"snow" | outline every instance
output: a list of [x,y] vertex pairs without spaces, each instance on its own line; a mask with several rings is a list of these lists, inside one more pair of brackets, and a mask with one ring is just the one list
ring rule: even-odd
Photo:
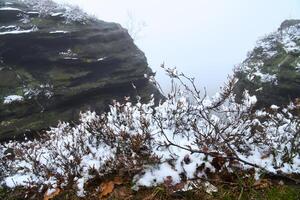
[[296,24],[296,25],[289,27],[281,31],[281,41],[284,46],[284,48],[287,53],[292,52],[299,52],[300,50],[299,44],[298,46],[296,42],[296,41],[300,39],[300,24]]
[[251,107],[251,106],[256,104],[257,100],[256,96],[250,96],[248,92],[248,91],[245,92],[245,96],[246,98],[244,100],[245,105],[249,107]]
[[4,183],[7,187],[14,188],[18,186],[21,186],[26,185],[35,179],[35,176],[32,174],[28,174],[20,175],[22,174],[17,174],[6,178],[4,181]]
[[[258,41],[253,52],[248,55],[248,59],[243,63],[241,65],[239,70],[245,72],[247,75],[248,80],[253,81],[257,77],[260,79],[261,83],[271,83],[276,85],[277,83],[276,69],[270,70],[263,70],[265,66],[265,61],[267,61],[279,54],[286,53],[296,53],[300,52],[300,23],[278,30],[264,37]],[[280,68],[280,64],[276,67]]]
[[54,95],[53,90],[53,85],[52,85],[48,83],[44,83],[46,84],[42,84],[37,87],[33,88],[29,87],[25,87],[23,90],[24,96],[26,99],[31,99],[36,97],[40,95],[42,95],[48,98],[49,99]]
[[11,11],[23,11],[19,9],[18,8],[8,7],[2,7],[1,6],[0,11],[10,10]]
[[264,74],[258,71],[252,74],[260,78],[260,81],[263,83],[274,82],[276,83],[277,78],[276,74],[271,74],[273,75],[269,74]]
[[3,104],[10,104],[14,102],[20,102],[24,100],[24,97],[23,96],[15,95],[10,95],[5,97],[4,96],[4,100]]
[[100,57],[102,58],[98,58],[97,61],[102,61],[106,59],[108,57]]
[[80,58],[72,57],[64,57],[65,60],[78,60]]
[[181,179],[179,175],[180,173],[177,171],[173,169],[172,169],[170,165],[166,163],[162,163],[158,168],[147,171],[146,172],[142,177],[139,177],[139,179],[136,183],[137,186],[144,186],[148,187],[155,186],[159,184],[163,183],[167,176],[168,177],[172,177],[172,183],[174,184],[179,183]]
[[262,50],[262,54],[267,58],[271,58],[277,54],[278,54],[278,52],[275,47],[274,44],[275,41],[276,43],[276,37],[273,37],[271,36],[267,38],[264,38],[258,41],[256,45],[256,48],[261,48]]
[[54,17],[63,15],[63,13],[59,12],[57,13],[51,13],[51,17],[52,15]]
[[75,53],[70,49],[65,50],[67,51],[61,52],[58,54],[64,58],[64,59],[69,60],[75,60],[79,59],[76,57],[78,56],[77,53]]
[[292,26],[283,29],[279,31],[273,33],[269,35],[265,38],[263,40],[259,41],[257,47],[259,47],[263,48],[263,51],[267,53],[276,54],[276,50],[278,43],[283,45],[284,50],[288,53],[290,52],[299,51],[299,46],[296,41],[300,39],[300,24],[297,24]]
[[276,105],[271,105],[270,108],[274,110],[278,110],[280,108]]
[[21,0],[24,2],[28,5],[34,10],[37,10],[41,16],[53,16],[51,17],[61,16],[65,19],[63,23],[79,22],[84,24],[85,23],[92,18],[84,12],[78,7],[66,4],[58,4],[52,1],[46,0]]
[[38,28],[36,27],[32,27],[31,29],[25,30],[20,30],[19,28],[15,30],[8,31],[2,32],[0,32],[0,35],[4,35],[15,34],[21,34],[34,32],[38,31]]
[[69,31],[57,30],[55,31],[51,31],[50,34],[62,33],[66,34],[64,33],[69,33]]
[[31,11],[27,12],[27,14],[39,14],[39,12],[35,11]]
[[56,190],[55,188],[50,188],[52,189],[48,189],[45,194],[48,196],[49,196],[57,191]]
[[9,29],[16,28],[16,26],[14,25],[10,25],[8,26],[1,26],[0,29]]
[[77,189],[78,187],[77,195],[80,197],[84,197],[85,196],[84,185],[85,181],[84,178],[81,178],[77,180]]

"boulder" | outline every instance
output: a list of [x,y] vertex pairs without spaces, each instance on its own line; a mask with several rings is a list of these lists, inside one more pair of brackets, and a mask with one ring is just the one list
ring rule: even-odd
[[143,101],[147,101],[153,93],[157,99],[161,98],[161,94],[143,75],[153,73],[148,66],[144,53],[137,48],[127,31],[118,24],[105,22],[89,16],[77,8],[59,5],[49,0],[25,0],[21,1],[11,0],[0,0],[0,141],[21,137],[27,132],[31,134],[55,125],[60,121],[77,121],[80,111],[91,110],[103,112],[114,99],[121,100],[126,96],[141,96]]

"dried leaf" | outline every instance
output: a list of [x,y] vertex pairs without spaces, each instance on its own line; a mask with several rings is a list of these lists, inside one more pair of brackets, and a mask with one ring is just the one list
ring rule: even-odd
[[108,181],[110,182],[105,182],[100,185],[100,199],[102,199],[106,197],[113,192],[114,188],[114,182],[112,181]]
[[44,195],[44,199],[42,200],[50,200],[57,196],[62,191],[58,188],[50,190],[48,189]]

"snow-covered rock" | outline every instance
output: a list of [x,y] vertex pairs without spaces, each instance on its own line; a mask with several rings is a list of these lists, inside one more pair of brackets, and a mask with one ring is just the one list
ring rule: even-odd
[[289,103],[289,101],[299,97],[300,95],[300,73],[299,69],[300,55],[300,20],[285,20],[278,30],[264,37],[258,41],[254,50],[250,52],[247,58],[237,69],[235,75],[239,80],[237,84],[236,92],[239,97],[244,90],[245,89],[249,90],[251,94],[256,94],[260,106],[276,104],[280,105]]

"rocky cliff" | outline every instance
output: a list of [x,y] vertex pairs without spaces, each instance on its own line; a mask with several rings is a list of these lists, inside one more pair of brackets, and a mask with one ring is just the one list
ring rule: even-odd
[[235,75],[239,80],[237,83],[236,91],[238,98],[245,89],[249,90],[251,94],[255,94],[258,99],[258,106],[269,106],[273,104],[282,105],[287,104],[296,98],[300,97],[300,20],[285,20],[278,30],[264,37],[258,41],[256,46],[253,51],[249,53],[248,57],[236,71]]
[[159,92],[144,78],[144,74],[152,73],[148,67],[145,55],[136,46],[126,30],[117,24],[104,22],[91,17],[76,8],[58,5],[48,0],[25,0],[21,1],[11,0],[0,0],[0,141],[20,136],[27,132],[37,131],[55,125],[60,120],[69,121],[76,120],[80,111],[88,109],[102,112],[113,99],[121,99],[125,96],[135,96],[137,93],[146,100],[152,94],[160,97]]

